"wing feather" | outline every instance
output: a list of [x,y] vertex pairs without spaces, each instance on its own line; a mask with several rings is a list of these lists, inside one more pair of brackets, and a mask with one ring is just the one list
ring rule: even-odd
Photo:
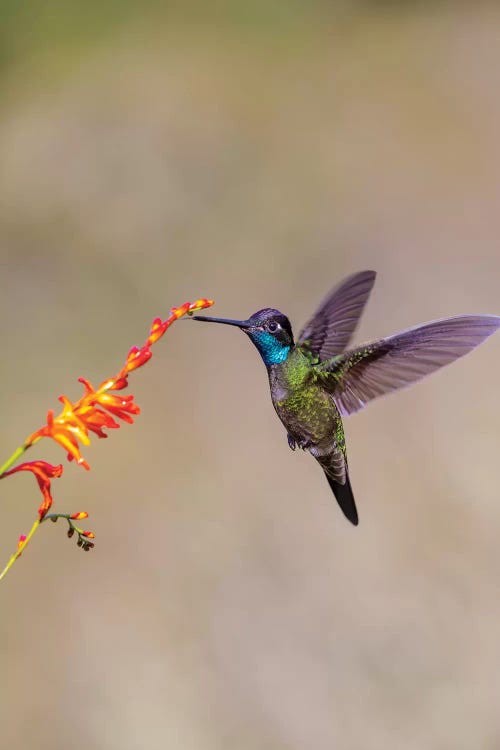
[[492,315],[469,315],[438,320],[410,329],[390,337],[356,348],[317,366],[317,372],[323,377],[325,386],[332,394],[341,414],[345,416],[352,414],[364,407],[368,401],[414,383],[468,353],[496,331],[500,326],[500,317]]
[[305,326],[299,335],[297,344],[317,356],[321,362],[343,352],[348,344],[356,328],[373,286],[376,275],[374,271],[364,271],[349,276],[327,296],[313,316]]

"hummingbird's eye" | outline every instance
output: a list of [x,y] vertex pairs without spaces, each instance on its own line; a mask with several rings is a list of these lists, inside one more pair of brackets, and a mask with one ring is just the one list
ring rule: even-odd
[[269,332],[275,332],[280,328],[279,324],[275,321],[270,321],[267,326]]

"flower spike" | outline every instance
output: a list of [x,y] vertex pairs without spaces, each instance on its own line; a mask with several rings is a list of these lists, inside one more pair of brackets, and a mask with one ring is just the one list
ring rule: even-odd
[[105,379],[96,390],[86,378],[78,378],[84,389],[82,397],[74,403],[64,396],[58,397],[63,407],[61,412],[57,417],[52,410],[48,410],[46,423],[30,435],[0,468],[0,480],[22,471],[30,471],[37,480],[42,496],[37,518],[28,534],[19,536],[17,548],[0,574],[0,581],[19,557],[43,521],[50,520],[56,522],[60,517],[68,522],[68,538],[77,534],[77,545],[87,552],[94,547],[95,533],[78,528],[73,522],[88,518],[87,512],[82,511],[71,514],[49,513],[52,506],[51,480],[60,477],[63,471],[62,465],[55,466],[40,460],[14,465],[24,452],[44,437],[50,438],[63,448],[69,461],[74,461],[88,470],[90,466],[81,454],[81,445],[89,446],[91,432],[99,438],[108,438],[106,430],[120,428],[120,422],[132,424],[135,416],[140,415],[140,408],[134,401],[133,395],[122,395],[118,393],[128,386],[128,378],[131,373],[146,364],[152,357],[151,347],[158,342],[172,324],[180,318],[213,305],[213,300],[202,298],[191,303],[187,302],[179,307],[171,309],[170,314],[166,319],[156,318],[151,325],[147,339],[142,347],[131,347],[122,368],[115,377]]

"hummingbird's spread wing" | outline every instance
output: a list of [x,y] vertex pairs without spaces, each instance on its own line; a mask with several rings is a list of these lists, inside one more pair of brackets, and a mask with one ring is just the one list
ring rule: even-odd
[[500,317],[491,315],[469,315],[437,320],[346,352],[341,356],[320,364],[315,368],[324,385],[332,394],[340,412],[344,416],[352,414],[364,407],[366,403],[372,399],[411,384],[469,352],[500,328]]
[[299,335],[297,345],[317,356],[321,362],[343,352],[348,344],[360,318],[374,283],[376,275],[374,271],[364,271],[350,276],[345,280],[329,294],[309,321]]

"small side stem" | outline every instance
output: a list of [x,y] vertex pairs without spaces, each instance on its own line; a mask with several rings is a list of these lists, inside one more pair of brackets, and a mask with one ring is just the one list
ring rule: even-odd
[[72,537],[76,533],[78,537],[77,545],[87,551],[94,547],[94,542],[92,541],[94,535],[75,525],[70,515],[71,514],[57,513],[49,513],[44,516],[41,522],[44,522],[48,520],[55,522],[60,518],[66,520],[68,524],[68,537]]

